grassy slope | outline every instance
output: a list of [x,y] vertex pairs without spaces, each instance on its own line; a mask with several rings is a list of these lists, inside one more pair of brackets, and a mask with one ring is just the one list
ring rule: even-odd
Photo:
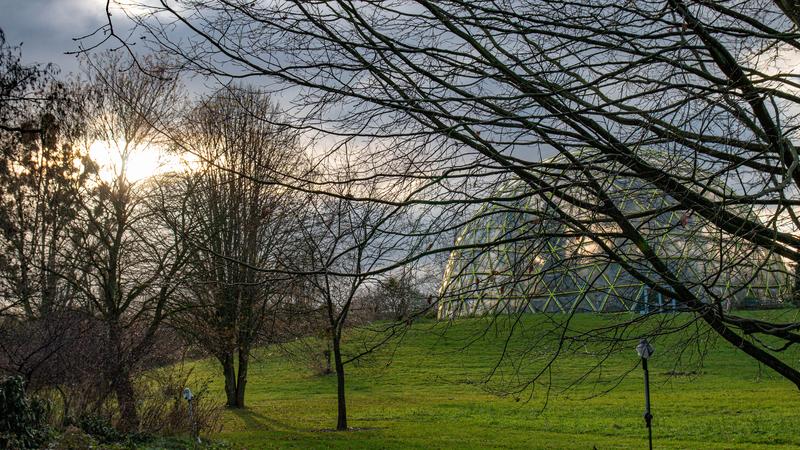
[[[563,359],[552,373],[555,386],[544,409],[545,390],[538,386],[530,402],[492,395],[481,386],[464,381],[480,379],[496,361],[505,331],[492,331],[462,351],[464,342],[487,327],[485,320],[461,320],[450,327],[444,338],[439,336],[442,327],[430,323],[414,325],[386,368],[386,355],[360,367],[348,367],[348,406],[350,425],[358,430],[342,433],[329,431],[335,423],[335,376],[315,376],[308,369],[286,361],[274,350],[264,349],[250,370],[247,411],[225,411],[224,430],[218,437],[244,448],[593,448],[643,448],[646,436],[642,418],[643,402],[641,369],[636,368],[617,388],[602,396],[592,395],[607,388],[608,384],[588,381],[564,393],[563,386],[597,361],[589,348]],[[682,346],[675,340],[660,340],[651,363],[651,375],[655,441],[657,448],[793,448],[800,445],[800,435],[796,431],[800,396],[795,387],[756,364],[740,352],[721,342],[711,345],[702,368],[692,375],[674,375],[676,356],[663,350]],[[610,378],[631,369],[636,359],[633,349],[610,358],[602,374]],[[583,314],[576,319],[579,326],[594,326],[610,318]],[[199,375],[219,378],[216,366],[209,361],[198,363]],[[541,317],[526,317],[524,329],[533,330],[544,327]],[[529,337],[518,336],[511,348],[519,350]],[[213,385],[222,398],[221,381]],[[529,354],[525,361],[537,361],[536,354]],[[535,364],[523,369],[528,374]]]

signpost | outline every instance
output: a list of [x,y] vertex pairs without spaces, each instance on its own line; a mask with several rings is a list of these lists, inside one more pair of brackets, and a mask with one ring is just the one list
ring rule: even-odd
[[653,417],[651,413],[650,402],[649,379],[648,364],[648,360],[654,352],[653,348],[646,339],[641,339],[636,348],[637,353],[641,359],[644,373],[645,395],[645,408],[644,417],[648,433],[649,449],[652,450],[652,428],[651,426]]

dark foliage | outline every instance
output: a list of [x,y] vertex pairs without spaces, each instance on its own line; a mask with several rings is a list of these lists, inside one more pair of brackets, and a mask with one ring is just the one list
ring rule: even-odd
[[46,419],[48,409],[46,403],[37,399],[33,399],[26,396],[24,381],[21,377],[8,377],[0,383],[0,448],[38,448],[46,441],[49,434]]

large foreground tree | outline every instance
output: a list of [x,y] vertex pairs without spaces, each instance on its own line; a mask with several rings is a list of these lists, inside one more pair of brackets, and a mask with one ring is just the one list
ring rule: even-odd
[[[403,185],[391,203],[465,205],[514,199],[495,192],[498,176],[520,179],[529,187],[524,196],[539,197],[542,206],[527,223],[557,221],[559,226],[537,232],[590,240],[603,254],[659,294],[673,298],[718,335],[800,387],[800,370],[781,351],[800,341],[799,323],[758,320],[725,311],[726,298],[713,295],[713,273],[699,282],[685,279],[655,248],[647,227],[667,212],[678,212],[678,227],[696,220],[738,247],[780,256],[795,265],[800,258],[797,211],[800,176],[796,146],[799,83],[790,66],[800,47],[798,10],[790,2],[765,0],[712,2],[679,0],[628,2],[597,0],[582,2],[548,1],[336,1],[238,2],[194,1],[160,2],[131,17],[148,43],[179,58],[181,67],[219,78],[262,79],[268,86],[297,93],[294,113],[306,129],[326,134],[331,151],[360,145],[369,154],[354,181],[368,176]],[[609,190],[608,174],[628,176],[667,199],[667,203],[631,213]],[[746,260],[741,252],[718,252],[717,275]],[[449,232],[454,222],[432,218],[422,227],[429,232]],[[622,328],[599,330],[618,340],[639,338],[618,333]],[[542,160],[560,154],[556,167]],[[422,246],[416,257],[437,249]],[[569,327],[562,323],[563,336],[569,338]],[[109,23],[107,39],[116,38]],[[567,176],[549,177],[554,170]]]

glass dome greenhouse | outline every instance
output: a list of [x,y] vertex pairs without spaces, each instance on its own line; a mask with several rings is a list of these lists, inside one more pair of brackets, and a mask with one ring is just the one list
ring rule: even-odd
[[[439,317],[444,318],[500,312],[601,312],[632,311],[644,313],[681,309],[679,302],[652,289],[640,279],[644,276],[658,284],[663,283],[634,243],[623,237],[614,224],[598,212],[596,194],[586,187],[585,178],[565,157],[559,156],[542,163],[535,174],[555,189],[535,193],[527,183],[519,179],[505,179],[496,184],[491,201],[484,203],[458,235],[446,266],[440,291]],[[779,304],[790,292],[789,276],[782,258],[722,231],[693,212],[679,209],[676,201],[640,178],[624,171],[595,152],[584,151],[577,156],[584,162],[589,162],[590,171],[616,206],[643,235],[647,244],[694,295],[705,302],[717,302],[728,308],[737,305],[753,307]],[[651,160],[656,157],[671,174],[705,176],[691,161],[668,161],[662,154],[651,152],[645,156]],[[701,193],[707,198],[715,200],[734,191],[708,174],[707,189]],[[749,207],[736,208],[736,214],[757,221],[758,214]],[[608,250],[619,256],[610,259]]]

